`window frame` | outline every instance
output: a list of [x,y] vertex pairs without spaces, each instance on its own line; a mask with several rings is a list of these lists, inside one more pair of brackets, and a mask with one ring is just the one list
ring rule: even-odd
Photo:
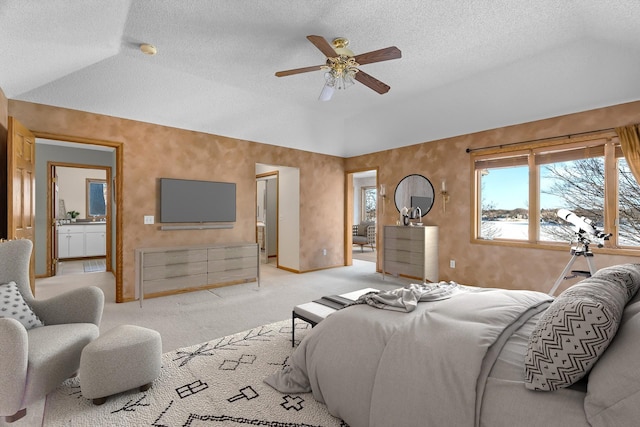
[[[623,255],[632,255],[637,256],[640,252],[640,247],[618,246],[618,173],[617,158],[623,157],[617,134],[611,130],[578,137],[563,137],[518,144],[510,144],[493,148],[479,149],[470,152],[471,195],[471,243],[478,244],[560,250],[566,250],[568,243],[540,241],[540,165],[569,160],[577,160],[583,158],[604,156],[605,177],[604,182],[604,231],[612,234],[611,239],[604,241],[604,248],[596,248],[594,244],[592,248],[595,252]],[[519,240],[499,238],[486,239],[480,238],[482,205],[481,192],[481,170],[493,167],[525,165],[522,157],[526,157],[529,173],[529,227],[527,240]],[[489,166],[484,168],[479,166]]]

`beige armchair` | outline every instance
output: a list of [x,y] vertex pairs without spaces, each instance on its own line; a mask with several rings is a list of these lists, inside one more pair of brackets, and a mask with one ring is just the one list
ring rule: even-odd
[[38,300],[34,298],[29,285],[29,263],[32,250],[32,242],[28,240],[16,240],[0,243],[0,286],[15,282],[22,298],[44,325],[28,329],[18,320],[0,315],[0,408],[0,416],[4,416],[7,422],[12,422],[26,415],[27,406],[43,398],[63,381],[76,373],[79,367],[80,357],[82,349],[99,335],[99,326],[104,304],[104,294],[98,287],[90,286],[74,290],[46,300]]
[[355,245],[360,245],[362,253],[364,250],[364,245],[370,246],[375,251],[376,239],[376,226],[375,222],[364,222],[357,225],[352,225],[352,243]]

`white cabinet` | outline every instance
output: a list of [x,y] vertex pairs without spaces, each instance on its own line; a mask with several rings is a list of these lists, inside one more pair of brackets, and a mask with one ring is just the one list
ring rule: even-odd
[[58,231],[58,254],[59,258],[69,258],[84,257],[84,230],[82,226],[70,225],[68,226],[59,226]]
[[385,273],[398,274],[413,278],[418,278],[424,281],[438,282],[438,226],[384,226],[383,277]]
[[94,225],[91,225],[85,225],[84,236],[85,245],[84,252],[84,256],[88,257],[97,256],[106,256],[106,224],[98,224]]
[[69,258],[76,258],[102,256],[106,256],[106,224],[74,224],[70,225],[62,225],[58,226],[58,256],[60,259]]

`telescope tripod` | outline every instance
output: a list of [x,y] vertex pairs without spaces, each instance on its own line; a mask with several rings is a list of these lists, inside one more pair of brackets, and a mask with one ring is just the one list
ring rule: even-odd
[[[594,255],[589,248],[590,241],[579,234],[577,245],[571,248],[571,253],[572,257],[563,271],[556,281],[554,285],[549,292],[548,295],[553,295],[563,280],[574,278],[578,276],[590,277],[597,271],[593,262]],[[572,275],[568,276],[567,275],[573,264],[579,256],[585,256],[590,271],[575,270],[571,271]]]

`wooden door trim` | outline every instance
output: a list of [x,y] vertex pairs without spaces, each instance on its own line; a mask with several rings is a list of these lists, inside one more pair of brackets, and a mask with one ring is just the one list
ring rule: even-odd
[[116,284],[115,295],[116,303],[125,302],[123,296],[123,244],[122,240],[123,230],[123,185],[124,143],[120,142],[67,135],[32,130],[31,132],[38,138],[92,145],[96,145],[114,148],[116,159],[115,164],[116,170],[115,175],[112,179],[112,189],[114,193],[112,198],[115,204],[116,212],[115,224],[116,230],[116,263],[114,275]]

